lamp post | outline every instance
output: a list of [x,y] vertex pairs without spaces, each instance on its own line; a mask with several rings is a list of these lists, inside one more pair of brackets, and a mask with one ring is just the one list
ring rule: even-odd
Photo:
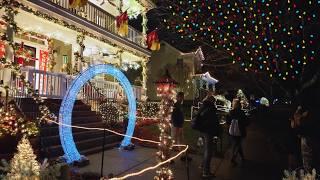
[[[158,149],[157,155],[160,162],[163,162],[170,158],[172,147],[174,142],[171,136],[171,125],[170,123],[174,100],[175,96],[175,92],[174,90],[177,84],[177,82],[173,79],[171,77],[168,70],[167,70],[165,75],[155,82],[157,89],[157,94],[161,99],[159,117],[160,121],[159,123],[160,135],[159,139],[160,143]],[[168,180],[173,179],[173,174],[170,168],[168,162],[160,167],[157,171],[157,175],[155,177],[156,180]]]

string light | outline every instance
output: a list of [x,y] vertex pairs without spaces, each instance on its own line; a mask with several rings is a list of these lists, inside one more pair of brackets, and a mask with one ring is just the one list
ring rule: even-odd
[[[112,41],[97,35],[86,30],[71,24],[66,21],[62,20],[50,15],[34,9],[26,5],[15,0],[4,0],[6,1],[10,1],[15,4],[15,7],[23,10],[36,16],[60,25],[64,27],[68,28],[77,32],[81,33],[85,32],[85,34],[92,38],[96,39],[105,43],[110,44],[110,45],[119,49],[123,49],[123,47],[113,42]],[[129,49],[126,49],[127,52],[139,57],[146,59],[148,57],[138,52],[133,51]]]
[[179,147],[186,147],[176,155],[170,158],[165,161],[161,162],[154,166],[148,167],[144,169],[139,171],[140,172],[131,173],[121,177],[116,178],[112,178],[109,180],[122,180],[133,176],[137,176],[142,174],[147,171],[155,169],[166,164],[175,159],[187,151],[189,147],[188,145],[176,145]]
[[[11,61],[7,62],[5,58],[2,58],[1,61],[4,66],[5,67],[13,69],[15,74],[17,74],[21,79],[23,83],[36,102],[40,104],[39,107],[42,116],[38,119],[41,120],[45,120],[56,123],[55,120],[54,122],[55,117],[49,110],[47,106],[43,105],[44,101],[41,98],[33,88],[30,82],[26,81],[24,76],[22,74],[19,66],[14,65]],[[16,8],[18,7],[22,8],[27,11],[30,12],[34,13],[36,15],[49,18],[51,16],[38,12],[40,11],[35,11],[28,7],[16,1],[12,0],[5,0],[0,4],[0,8],[6,7],[5,10],[12,8],[12,6]],[[160,163],[156,166],[154,168],[165,165],[166,164],[172,159],[173,159],[179,156],[175,156],[175,157],[167,159],[167,160]],[[132,135],[133,131],[133,128],[130,128],[134,122],[130,121],[130,112],[129,115],[129,125],[127,131],[128,135],[128,131],[132,131],[131,135]],[[167,175],[171,176],[171,174],[169,170],[162,166],[161,171],[165,173],[170,173]],[[133,112],[135,112],[135,103],[129,103],[129,109],[133,109]],[[10,27],[16,26],[16,24],[14,24],[14,19],[12,18],[7,21],[10,22]],[[131,139],[131,137],[133,136],[126,135],[124,139],[122,144],[127,142],[126,139]],[[134,98],[133,92],[131,87],[131,92],[127,93],[127,97],[131,97]],[[7,42],[12,46],[13,46],[13,40]],[[164,107],[169,107],[167,103],[166,102]],[[72,110],[72,108],[68,108],[67,111],[68,111]],[[17,31],[17,28],[12,28],[16,31]],[[56,19],[54,19],[58,21],[55,22],[62,22]],[[189,148],[188,147],[187,145],[185,151]],[[4,37],[3,39],[7,40],[7,35],[5,39]],[[135,113],[131,116],[135,117]],[[164,120],[168,121],[168,117]],[[160,141],[163,139],[160,136]],[[162,141],[160,142],[160,146],[161,146]],[[66,23],[63,20],[62,23]],[[166,111],[161,111],[161,113],[162,113]],[[173,147],[172,143],[170,146]],[[71,26],[67,24],[67,26],[69,26],[70,27]],[[169,137],[168,141],[170,139],[170,135]],[[179,155],[183,153],[182,151]],[[181,145],[176,145],[179,146],[183,146]],[[11,10],[10,13],[6,13],[11,14]],[[13,22],[11,25],[11,21]],[[119,76],[119,72],[117,75]],[[126,84],[122,84],[123,86]],[[145,140],[143,141],[147,141],[149,140]],[[126,86],[125,89],[127,88]],[[142,173],[145,171],[141,172]]]
[[[159,162],[166,162],[170,157],[171,152],[174,142],[171,136],[171,116],[173,109],[173,104],[175,101],[176,93],[174,89],[176,86],[177,82],[173,79],[171,77],[168,70],[167,70],[165,75],[155,82],[157,86],[157,95],[161,97],[160,107],[159,116],[158,114],[159,120],[159,125],[158,125],[160,132],[158,150],[157,154]],[[157,175],[153,178],[156,180],[160,180],[167,179],[165,180],[173,179],[173,174],[168,164],[164,164],[156,171]]]
[[38,134],[38,130],[37,125],[36,123],[32,121],[28,121],[22,117],[17,114],[15,108],[13,104],[10,104],[8,108],[4,107],[0,108],[0,137],[6,135],[16,136],[17,135],[25,135],[32,136]]
[[[53,113],[50,112],[48,108],[44,105],[44,100],[38,95],[37,91],[35,91],[31,83],[27,81],[25,77],[21,72],[21,67],[17,64],[12,61],[11,60],[7,61],[6,57],[2,57],[0,60],[2,67],[11,69],[13,73],[17,76],[24,86],[27,91],[39,105],[39,109],[40,111],[41,117],[37,119],[40,123],[43,119],[56,119],[56,118]],[[20,3],[14,0],[5,0],[1,2],[0,3],[0,9],[4,8],[5,10],[5,15],[3,15],[3,18],[5,22],[8,26],[10,28],[16,33],[20,32],[21,29],[19,28],[14,20],[14,16],[11,15],[16,15],[18,14],[17,7],[18,9],[21,5]],[[6,34],[3,34],[1,37],[2,40],[11,47],[13,54],[16,47],[13,41],[13,39]]]
[[[305,65],[319,56],[319,42],[317,45],[313,42],[320,37],[317,28],[320,24],[320,20],[318,14],[320,4],[311,0],[298,2],[296,1],[274,1],[270,0],[256,1],[241,1],[237,2],[223,1],[181,1],[174,1],[168,6],[172,14],[169,18],[164,20],[166,26],[178,33],[183,38],[187,38],[206,42],[214,47],[227,50],[232,58],[241,65],[245,71],[262,72],[268,73],[270,77],[284,79],[289,79],[294,80],[300,75]],[[283,62],[290,59],[287,64]]]
[[85,48],[84,42],[86,33],[85,31],[80,32],[82,33],[77,34],[77,36],[76,41],[79,46],[79,50],[74,53],[75,58],[75,62],[73,70],[77,75],[79,73],[78,66],[79,62],[84,63],[85,63],[84,57],[83,56],[83,52]]
[[[133,136],[128,136],[127,134],[123,134],[107,128],[106,129],[102,128],[92,128],[80,126],[73,125],[67,124],[59,123],[55,121],[48,119],[48,122],[56,124],[60,126],[64,126],[65,127],[82,129],[89,130],[96,130],[103,131],[105,130],[111,133],[121,136],[125,137],[129,137],[129,138],[144,142],[147,142],[156,144],[160,144],[162,142],[145,139],[140,138]],[[188,145],[174,144],[173,143],[173,147],[183,147],[185,148],[176,155],[167,159],[166,161],[161,162],[154,166],[148,167],[144,169],[134,173],[128,174],[124,176],[115,178],[112,178],[112,180],[126,179],[126,178],[139,175],[147,171],[155,169],[161,166],[166,164],[175,159],[187,151],[189,147]]]
[[138,113],[139,113],[141,117],[137,117],[137,118],[148,119],[156,118],[158,115],[159,109],[160,111],[159,103],[151,102],[138,102]]
[[120,113],[118,108],[117,103],[111,102],[102,102],[99,107],[99,111],[101,115],[101,117],[104,123],[108,125],[113,125],[117,122],[118,122],[120,117]]
[[240,88],[237,92],[237,95],[236,96],[239,100],[241,104],[241,107],[244,108],[248,108],[249,104],[249,102],[247,98],[246,97],[246,96]]
[[10,163],[9,171],[4,178],[5,179],[40,179],[40,174],[41,170],[40,163],[35,159],[37,158],[28,139],[24,136],[23,136],[19,143],[17,147],[18,152],[15,154]]
[[[132,143],[130,138],[133,134],[135,125],[136,117],[136,102],[134,94],[133,89],[129,81],[123,73],[118,69],[110,65],[101,64],[99,65],[92,66],[87,69],[79,74],[72,82],[67,91],[65,96],[62,101],[59,113],[59,121],[63,124],[71,124],[71,118],[73,106],[79,92],[84,84],[88,81],[94,77],[99,74],[107,74],[112,76],[117,79],[124,90],[128,99],[128,117],[129,121],[126,133],[128,135],[123,140],[121,144],[122,148]],[[59,126],[59,130],[60,138],[63,150],[64,150],[66,159],[68,163],[80,160],[81,157],[76,147],[73,139],[72,132],[71,128]]]
[[56,64],[54,54],[54,40],[52,38],[48,38],[47,40],[48,44],[48,48],[49,62],[49,69],[52,73],[53,72],[53,68],[54,68]]

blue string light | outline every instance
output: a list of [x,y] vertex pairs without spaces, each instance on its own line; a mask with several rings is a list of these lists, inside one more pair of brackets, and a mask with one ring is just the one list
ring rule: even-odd
[[131,142],[131,137],[134,131],[136,118],[136,99],[134,94],[133,89],[129,81],[125,75],[118,69],[110,65],[101,64],[99,65],[91,66],[86,70],[78,75],[72,82],[66,93],[61,105],[59,113],[59,132],[61,144],[68,164],[73,162],[81,160],[81,156],[78,151],[75,144],[72,133],[72,128],[69,126],[64,126],[60,124],[71,125],[71,119],[74,103],[79,92],[86,82],[93,78],[97,75],[101,74],[105,74],[110,75],[117,79],[124,90],[126,94],[129,103],[128,114],[129,119],[128,126],[126,132],[126,136],[123,140],[121,144],[122,147],[129,145]]

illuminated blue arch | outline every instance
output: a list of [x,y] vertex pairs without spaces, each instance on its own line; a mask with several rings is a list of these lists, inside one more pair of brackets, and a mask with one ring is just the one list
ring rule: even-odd
[[65,155],[65,157],[68,163],[71,163],[75,161],[80,161],[81,157],[76,147],[74,140],[73,141],[72,128],[69,126],[62,126],[61,124],[71,125],[71,119],[74,103],[76,99],[77,95],[86,82],[87,82],[95,76],[99,74],[107,74],[112,76],[117,79],[123,88],[126,94],[128,101],[129,105],[128,110],[128,116],[129,120],[128,125],[126,132],[126,138],[125,136],[120,146],[128,146],[131,142],[131,137],[134,131],[136,118],[136,101],[132,86],[126,76],[118,69],[110,65],[101,64],[99,65],[91,66],[86,70],[81,73],[73,80],[64,97],[60,108],[59,115],[59,131],[60,139]]

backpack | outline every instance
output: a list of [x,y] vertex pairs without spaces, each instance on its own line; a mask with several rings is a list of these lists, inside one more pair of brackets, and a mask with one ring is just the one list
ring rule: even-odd
[[241,136],[241,133],[239,127],[239,123],[237,119],[232,119],[229,129],[229,134],[232,136]]

